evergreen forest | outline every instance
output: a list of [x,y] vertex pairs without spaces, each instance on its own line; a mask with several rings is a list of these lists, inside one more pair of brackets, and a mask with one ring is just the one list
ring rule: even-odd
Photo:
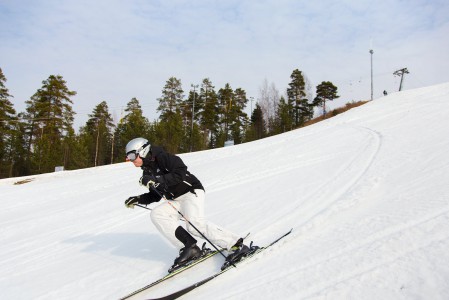
[[[24,112],[17,112],[12,102],[14,96],[9,93],[6,76],[0,67],[0,178],[14,177],[54,172],[56,167],[68,170],[92,167],[123,162],[125,157],[125,146],[128,141],[136,137],[146,137],[152,144],[164,146],[167,151],[175,154],[223,147],[226,141],[233,141],[234,145],[248,142],[289,131],[301,127],[313,118],[316,106],[326,115],[326,101],[331,101],[339,97],[337,87],[328,81],[324,81],[314,90],[304,73],[297,69],[292,71],[286,91],[282,94],[265,80],[259,90],[257,101],[252,97],[248,97],[245,90],[239,87],[235,89],[228,84],[217,89],[208,77],[199,84],[184,90],[181,79],[172,77],[167,80],[158,99],[146,100],[158,102],[157,112],[160,116],[151,122],[143,113],[141,101],[136,98],[128,99],[120,120],[114,120],[105,100],[95,105],[88,117],[87,122],[76,131],[73,124],[76,113],[73,109],[73,102],[77,92],[72,90],[61,75],[50,75],[29,99],[25,101],[26,107]],[[244,112],[250,104],[251,116]]]

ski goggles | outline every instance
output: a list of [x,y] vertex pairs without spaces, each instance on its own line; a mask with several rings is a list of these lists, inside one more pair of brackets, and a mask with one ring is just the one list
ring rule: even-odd
[[132,162],[136,160],[139,155],[140,154],[137,154],[135,150],[131,151],[126,154],[126,159]]

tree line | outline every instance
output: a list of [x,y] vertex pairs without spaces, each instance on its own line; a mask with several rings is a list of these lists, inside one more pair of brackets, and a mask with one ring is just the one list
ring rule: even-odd
[[0,67],[0,178],[11,177],[53,172],[58,165],[70,170],[105,165],[124,161],[126,143],[133,138],[141,136],[150,140],[153,144],[162,145],[171,153],[182,153],[223,147],[226,141],[231,140],[236,144],[248,142],[289,131],[302,126],[306,122],[313,118],[315,107],[321,107],[326,114],[326,102],[338,98],[337,89],[330,81],[324,81],[316,87],[316,97],[313,97],[311,84],[303,72],[297,69],[292,72],[286,93],[282,96],[274,85],[265,81],[259,91],[259,97],[249,117],[245,112],[248,103],[252,104],[253,98],[248,98],[244,89],[240,88],[233,89],[229,83],[217,90],[209,78],[204,79],[200,85],[192,86],[187,92],[183,90],[181,79],[174,77],[169,78],[162,90],[157,110],[159,118],[151,122],[144,116],[140,102],[137,98],[133,98],[127,103],[123,116],[117,123],[113,120],[106,101],[101,102],[95,106],[87,121],[76,134],[73,125],[75,112],[72,107],[76,92],[69,89],[66,82],[61,75],[50,75],[27,101],[25,111],[17,113],[10,99],[13,98],[6,85],[7,79]]

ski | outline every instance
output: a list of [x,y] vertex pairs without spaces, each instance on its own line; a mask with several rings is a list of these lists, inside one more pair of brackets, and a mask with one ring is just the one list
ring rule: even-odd
[[[147,299],[148,300],[171,300],[176,299],[203,285],[233,268],[230,266],[212,275],[211,276],[191,285],[181,290],[175,292],[171,294],[159,298]],[[237,265],[249,258],[250,258],[262,252],[278,242],[285,237],[291,233],[293,229],[290,229],[288,232],[279,237],[268,245],[263,247],[258,248],[254,251],[233,264]]]
[[[197,259],[190,262],[178,268],[169,270],[173,270],[163,277],[147,285],[132,292],[127,295],[120,298],[119,300],[124,300],[129,298],[139,293],[149,289],[164,281],[165,281],[181,273],[186,270],[187,270],[200,263],[212,257],[220,252],[216,250],[212,251],[210,251],[206,254]],[[249,232],[243,239],[246,239],[250,234]],[[220,249],[220,251],[226,250],[224,249]],[[204,244],[203,246],[203,251],[204,249]]]
[[136,290],[125,296],[119,299],[120,300],[128,299],[129,298],[141,292],[149,289],[164,281],[165,281],[181,273],[186,270],[191,268],[196,265],[210,258],[219,253],[219,251],[214,250],[199,258],[189,263],[188,264],[174,270],[163,277],[141,288]]

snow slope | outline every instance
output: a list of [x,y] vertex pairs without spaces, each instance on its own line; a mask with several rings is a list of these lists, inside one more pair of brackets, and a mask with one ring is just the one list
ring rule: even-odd
[[[192,299],[449,299],[449,83],[392,94],[312,126],[248,144],[182,155],[190,170],[202,180],[207,190],[207,215],[209,219],[243,235],[249,232],[256,244],[262,245],[292,227],[294,232],[278,245],[184,297]],[[19,178],[0,180],[0,299],[116,299],[162,276],[170,266],[177,253],[157,232],[150,220],[148,211],[140,208],[126,209],[122,203],[128,196],[145,192],[138,184],[141,171],[128,163],[101,167],[33,176],[33,181],[20,185],[13,185]],[[163,295],[213,273],[222,264],[222,258],[216,257],[148,293],[133,299]]]

